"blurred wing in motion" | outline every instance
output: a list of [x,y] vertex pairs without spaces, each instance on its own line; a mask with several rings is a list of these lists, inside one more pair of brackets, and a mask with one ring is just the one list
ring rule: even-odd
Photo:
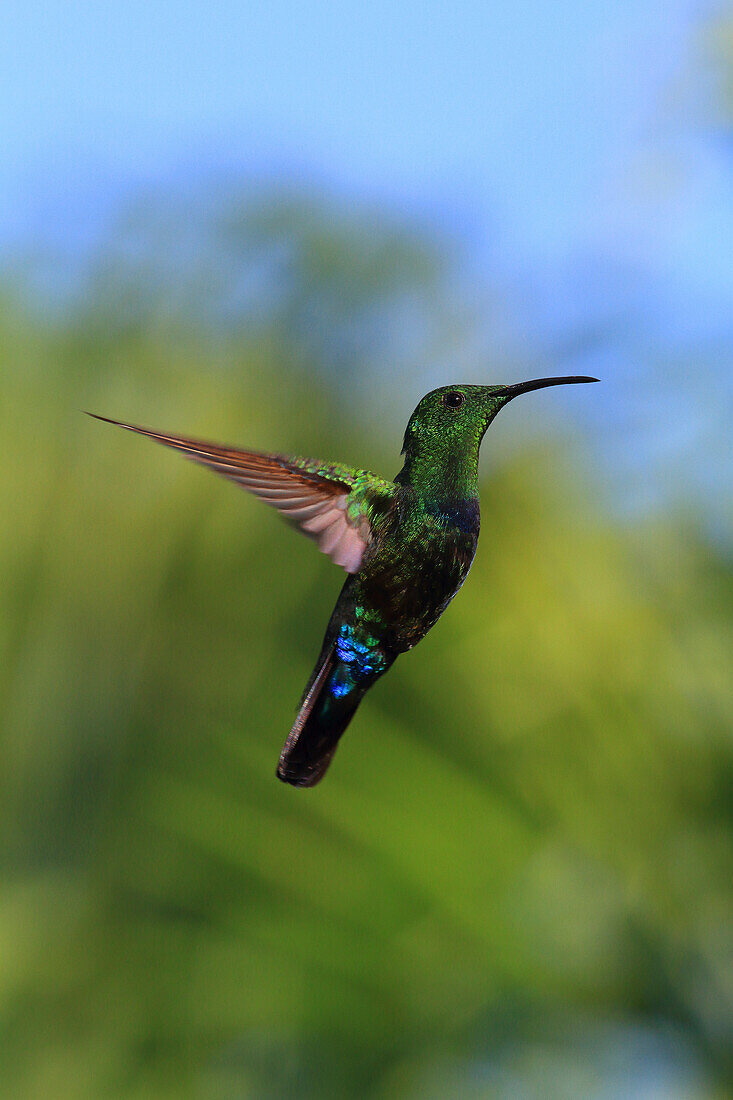
[[277,509],[306,534],[316,540],[320,549],[349,573],[357,572],[371,535],[371,518],[375,505],[382,511],[396,489],[393,485],[368,472],[308,459],[246,451],[182,437],[167,435],[90,413],[95,418],[138,433],[180,451],[191,459],[208,467],[240,485]]

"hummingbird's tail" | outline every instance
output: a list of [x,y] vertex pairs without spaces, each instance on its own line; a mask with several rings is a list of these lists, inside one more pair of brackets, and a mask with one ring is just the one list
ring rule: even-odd
[[312,787],[320,781],[330,764],[340,738],[350,722],[365,693],[374,681],[388,666],[367,677],[359,677],[355,684],[353,676],[354,668],[341,662],[332,644],[322,653],[307,688],[298,714],[281,753],[277,769],[278,778],[297,787]]

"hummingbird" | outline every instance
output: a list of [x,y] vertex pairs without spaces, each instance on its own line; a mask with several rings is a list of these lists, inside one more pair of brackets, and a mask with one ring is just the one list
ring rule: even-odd
[[412,649],[434,625],[464,583],[476,552],[480,525],[478,462],[482,437],[500,409],[517,396],[545,387],[599,381],[585,376],[540,378],[511,385],[452,385],[433,390],[421,399],[408,421],[403,443],[404,466],[391,482],[365,470],[309,458],[257,452],[161,433],[94,414],[95,418],[144,435],[221,474],[276,508],[288,521],[317,542],[318,547],[348,574],[326,629],[322,647],[276,767],[278,779],[297,787],[313,787],[323,778],[343,734],[368,689],[390,668],[398,655]]

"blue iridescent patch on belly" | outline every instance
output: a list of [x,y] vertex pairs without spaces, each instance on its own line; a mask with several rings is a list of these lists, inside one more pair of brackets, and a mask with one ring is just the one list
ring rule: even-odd
[[366,633],[360,628],[344,623],[340,629],[335,648],[339,663],[333,675],[330,690],[332,695],[337,698],[344,696],[361,681],[368,679],[385,671],[389,663],[379,646],[378,639]]

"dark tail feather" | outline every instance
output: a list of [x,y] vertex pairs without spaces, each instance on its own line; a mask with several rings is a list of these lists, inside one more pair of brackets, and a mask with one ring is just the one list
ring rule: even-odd
[[316,669],[295,721],[281,753],[277,770],[278,779],[298,787],[311,787],[318,783],[325,773],[335,752],[339,740],[354,714],[365,691],[357,688],[340,698],[336,698],[329,693],[324,698],[323,691],[334,665],[334,649],[328,649]]

